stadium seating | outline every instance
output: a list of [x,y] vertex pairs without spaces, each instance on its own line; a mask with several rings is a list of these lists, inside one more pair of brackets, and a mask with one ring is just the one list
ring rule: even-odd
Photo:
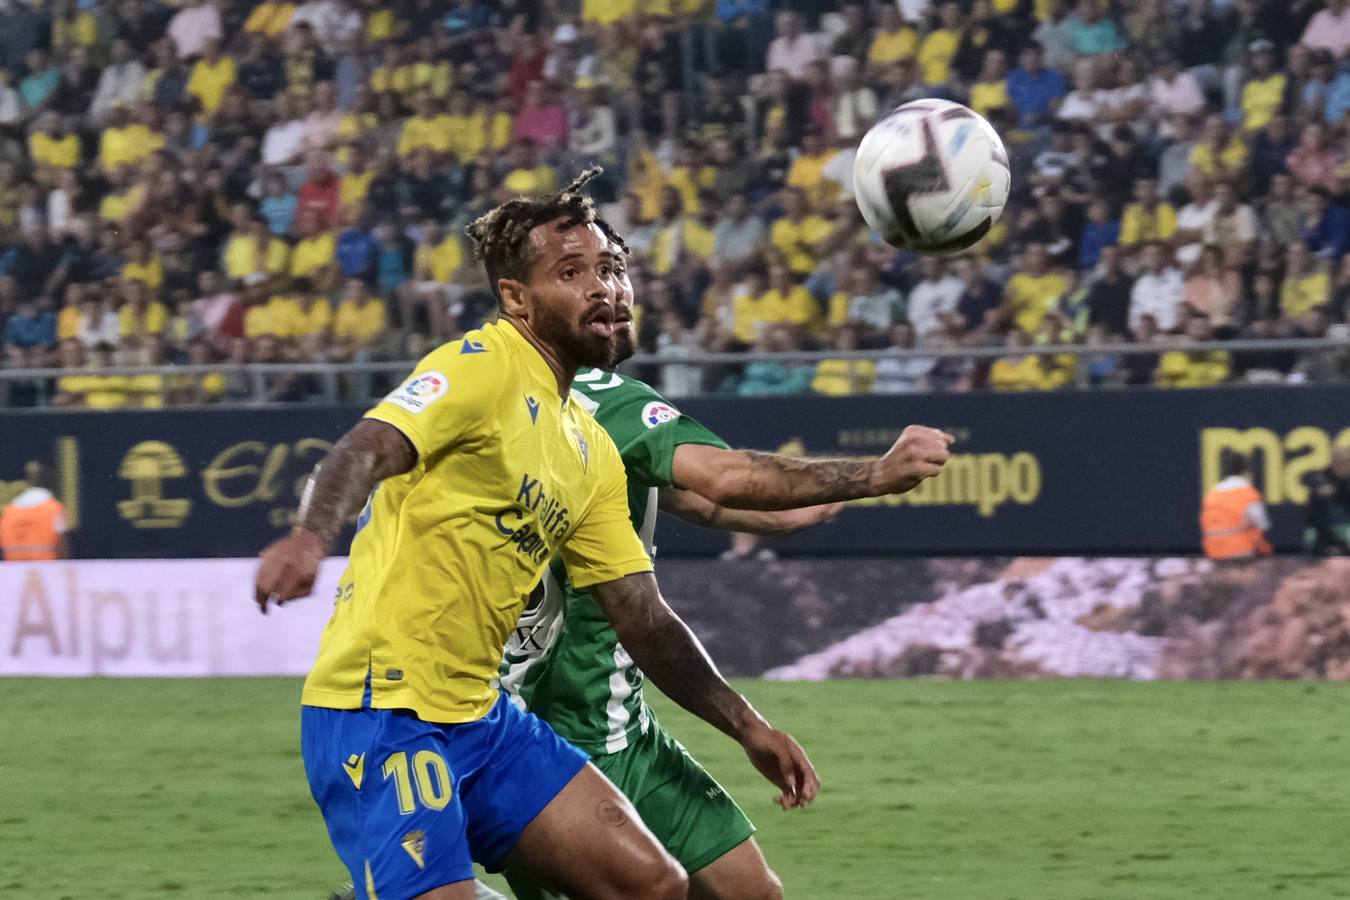
[[[556,189],[590,162],[607,169],[593,186],[605,217],[627,236],[641,305],[641,346],[677,359],[697,350],[932,348],[931,359],[758,363],[735,371],[668,367],[667,388],[748,394],[1060,389],[1072,385],[1199,387],[1235,380],[1329,381],[1347,375],[1347,353],[1168,349],[1171,339],[1345,337],[1350,330],[1350,160],[1346,153],[1350,103],[1350,12],[1343,1],[1132,2],[1024,0],[770,3],[765,0],[574,0],[555,3],[413,0],[187,0],[174,6],[146,0],[14,0],[0,19],[0,313],[5,368],[83,368],[44,385],[0,384],[0,404],[116,408],[206,403],[252,396],[247,378],[101,375],[110,364],[400,361],[479,323],[495,306],[461,229],[507,195]],[[987,116],[1004,137],[1014,166],[1014,193],[1003,223],[960,261],[920,260],[870,238],[850,198],[852,147],[878,114],[923,95],[955,98]],[[1146,356],[1036,354],[1038,344],[1156,344]],[[318,393],[308,378],[286,378],[269,391],[272,400],[303,400]],[[960,361],[944,349],[1008,346],[1004,357]],[[357,395],[375,382],[357,377],[341,387]]]

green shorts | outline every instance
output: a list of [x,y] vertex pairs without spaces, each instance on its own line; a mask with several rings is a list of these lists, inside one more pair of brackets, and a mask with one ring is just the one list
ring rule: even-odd
[[751,837],[756,828],[729,795],[686,750],[682,745],[661,728],[653,716],[646,734],[636,733],[634,743],[621,751],[592,758],[592,762],[632,801],[647,827],[689,873],[703,868]]

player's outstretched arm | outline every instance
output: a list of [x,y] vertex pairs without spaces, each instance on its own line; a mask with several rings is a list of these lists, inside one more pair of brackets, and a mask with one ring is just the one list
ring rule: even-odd
[[756,768],[782,792],[776,801],[786,809],[807,805],[815,796],[821,784],[807,756],[792,737],[772,727],[741,694],[728,685],[694,634],[661,597],[654,574],[647,572],[590,587],[616,632],[617,636],[644,674],[671,699],[739,742]]
[[922,426],[908,426],[887,453],[881,457],[837,459],[806,459],[746,450],[729,450],[705,444],[681,444],[674,452],[671,475],[677,487],[690,490],[723,507],[754,510],[782,510],[910,491],[924,480],[937,475],[949,457],[954,437],[946,432]]
[[760,535],[781,535],[834,520],[844,506],[841,502],[806,507],[798,509],[767,511],[735,509],[721,506],[696,493],[675,488],[663,488],[659,494],[660,508],[690,523],[714,529]]
[[320,563],[330,551],[343,525],[358,513],[372,490],[383,479],[409,471],[416,464],[417,454],[408,439],[394,426],[372,419],[364,419],[342,437],[316,467],[303,491],[295,525],[291,532],[263,551],[255,585],[255,599],[264,614],[269,602],[280,603],[309,595]]

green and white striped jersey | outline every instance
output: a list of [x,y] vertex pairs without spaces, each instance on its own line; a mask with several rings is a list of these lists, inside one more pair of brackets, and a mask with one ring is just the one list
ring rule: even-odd
[[[634,732],[647,730],[650,715],[642,698],[643,675],[625,651],[595,600],[586,592],[573,589],[560,559],[543,576],[506,647],[499,681],[517,705],[545,719],[562,736],[595,757],[627,748]],[[618,446],[627,472],[630,519],[650,555],[655,556],[654,537],[658,488],[671,485],[674,450],[681,444],[727,445],[703,425],[681,413],[644,382],[598,369],[583,369],[573,381],[572,398],[589,410]]]

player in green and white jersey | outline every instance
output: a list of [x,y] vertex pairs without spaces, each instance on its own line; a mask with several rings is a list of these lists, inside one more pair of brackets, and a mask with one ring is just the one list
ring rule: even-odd
[[[753,839],[754,826],[715,780],[661,727],[643,698],[643,677],[621,645],[599,606],[587,593],[570,587],[563,564],[556,563],[541,583],[506,647],[500,682],[517,704],[546,720],[562,736],[590,754],[594,763],[632,800],[646,824],[689,873],[693,898],[775,898],[782,888]],[[651,554],[658,507],[703,525],[739,531],[779,533],[833,519],[843,500],[905,491],[939,472],[952,437],[933,429],[911,426],[886,456],[872,459],[806,460],[731,449],[718,436],[677,409],[646,384],[610,371],[582,370],[573,382],[573,398],[590,410],[618,446],[627,471],[630,518]],[[621,308],[615,335],[621,361],[632,355],[635,343],[631,322]],[[506,873],[521,900],[550,896],[521,873]],[[628,304],[633,291],[624,274]]]

